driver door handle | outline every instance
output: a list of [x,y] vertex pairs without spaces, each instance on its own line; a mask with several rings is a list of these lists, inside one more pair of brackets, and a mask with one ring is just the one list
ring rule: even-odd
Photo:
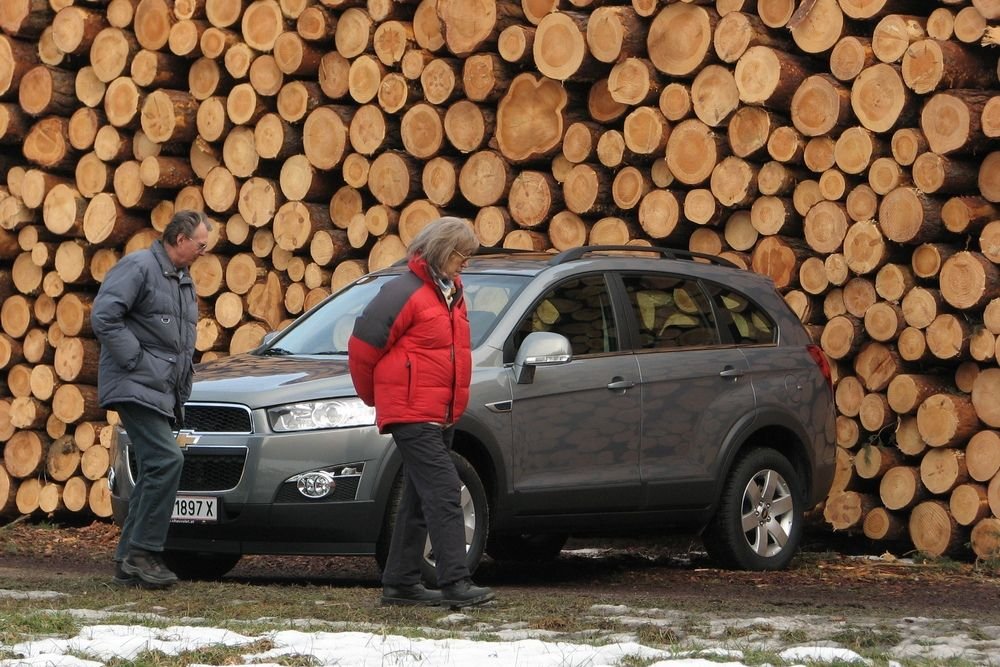
[[626,390],[635,386],[635,382],[618,377],[616,377],[607,385],[607,389],[612,390]]
[[737,378],[741,377],[745,374],[744,370],[736,368],[731,367],[727,367],[719,373],[720,377],[727,378]]

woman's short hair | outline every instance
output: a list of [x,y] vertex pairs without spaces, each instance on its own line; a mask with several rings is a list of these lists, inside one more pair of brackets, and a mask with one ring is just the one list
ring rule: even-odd
[[428,224],[412,240],[408,248],[408,257],[419,255],[423,257],[431,267],[438,270],[442,269],[454,251],[466,256],[474,254],[479,248],[479,241],[471,225],[468,221],[455,217],[442,217]]
[[176,245],[178,236],[183,235],[190,238],[193,233],[198,226],[204,225],[207,231],[212,231],[212,225],[210,219],[206,216],[204,212],[196,210],[183,210],[174,213],[171,219],[164,229],[162,236],[164,242],[172,246]]

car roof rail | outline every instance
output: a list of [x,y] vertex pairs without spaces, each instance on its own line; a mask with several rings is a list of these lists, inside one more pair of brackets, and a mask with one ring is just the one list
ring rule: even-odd
[[[470,257],[479,257],[497,255],[532,254],[537,255],[542,255],[547,254],[543,251],[539,251],[523,248],[515,248],[493,247],[480,246]],[[408,263],[408,256],[404,255],[403,257],[395,261],[391,266],[396,267],[406,266]]]
[[666,259],[703,259],[710,263],[733,268],[740,268],[739,266],[727,259],[715,255],[687,250],[653,246],[605,245],[594,245],[592,246],[581,246],[568,249],[557,254],[548,262],[550,266],[555,266],[579,259],[588,254],[597,252],[616,251],[655,253]]

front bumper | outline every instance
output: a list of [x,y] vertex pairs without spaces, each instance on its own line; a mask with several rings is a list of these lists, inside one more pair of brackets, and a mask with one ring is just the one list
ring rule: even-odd
[[[390,437],[379,434],[374,426],[340,430],[240,435],[198,433],[198,442],[186,448],[184,473],[178,495],[209,496],[218,498],[218,522],[171,523],[166,548],[220,553],[271,554],[372,555],[383,526],[389,491],[399,469],[398,457]],[[116,523],[123,524],[134,483],[136,463],[127,434],[120,431],[113,463],[112,503]],[[323,469],[338,472],[357,467],[359,474],[340,477],[335,492],[322,499],[304,498],[289,479],[304,472]],[[233,461],[242,461],[239,469],[232,471]],[[227,468],[227,474],[213,474]]]

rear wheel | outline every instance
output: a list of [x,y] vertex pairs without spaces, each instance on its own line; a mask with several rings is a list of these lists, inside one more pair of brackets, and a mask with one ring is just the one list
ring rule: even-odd
[[181,579],[190,580],[215,580],[219,579],[229,572],[241,559],[241,554],[227,554],[207,552],[165,550],[162,554],[163,560],[167,567]]
[[803,526],[803,484],[796,470],[784,456],[769,447],[750,451],[735,464],[724,485],[717,513],[706,529],[703,537],[706,548],[712,557],[727,567],[750,570],[777,570],[786,567],[794,556],[801,541]]
[[[461,483],[461,502],[466,541],[466,564],[471,574],[477,569],[484,553],[489,523],[489,507],[484,485],[474,467],[461,455],[451,452]],[[395,481],[391,491],[382,533],[376,546],[376,559],[380,568],[384,569],[388,554],[391,537],[402,491],[402,476]],[[436,562],[429,536],[425,542],[424,555],[420,565],[423,580],[430,586],[436,586]]]

